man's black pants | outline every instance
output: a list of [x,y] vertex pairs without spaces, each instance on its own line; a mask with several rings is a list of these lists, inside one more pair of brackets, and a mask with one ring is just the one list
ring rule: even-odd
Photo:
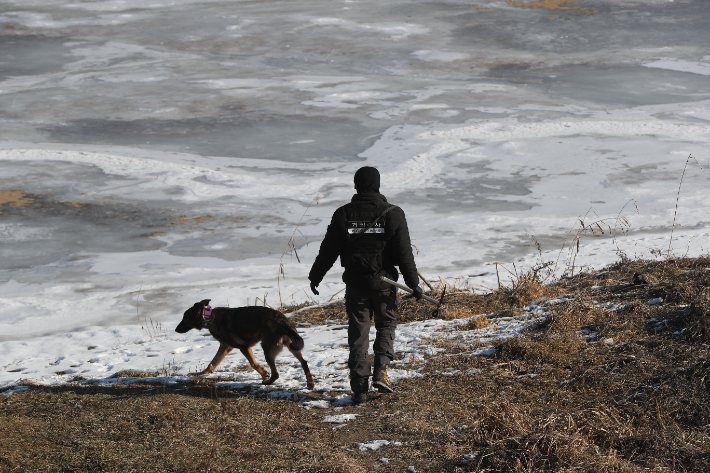
[[349,285],[346,288],[345,300],[349,323],[348,330],[348,343],[350,351],[348,364],[350,371],[350,384],[353,392],[366,392],[369,386],[368,379],[371,375],[371,367],[368,354],[369,342],[369,334],[372,320],[374,317],[376,332],[376,336],[373,348],[375,357],[374,361],[375,365],[388,365],[394,358],[394,344],[396,325],[397,292],[394,287],[379,291],[368,291]]

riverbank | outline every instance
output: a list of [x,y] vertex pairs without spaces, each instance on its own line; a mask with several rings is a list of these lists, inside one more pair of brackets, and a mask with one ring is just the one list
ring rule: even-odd
[[[231,373],[217,373],[214,378],[160,381],[160,374],[123,373],[110,384],[72,382],[61,385],[23,384],[0,398],[0,463],[3,471],[371,471],[406,471],[410,465],[417,471],[702,471],[710,460],[710,317],[710,257],[665,259],[661,261],[624,260],[600,270],[545,284],[529,273],[514,284],[484,296],[453,291],[444,310],[444,320],[428,320],[425,306],[414,312],[413,300],[404,300],[401,311],[404,322],[446,326],[428,339],[429,355],[400,352],[395,369],[415,373],[399,379],[397,392],[389,396],[373,393],[366,404],[352,407],[346,392],[291,390],[289,396],[261,390],[258,384],[235,383]],[[518,336],[488,341],[480,335],[505,319],[526,316],[533,322]],[[325,327],[341,319],[337,303],[325,317],[323,307],[301,310],[295,319],[300,326]]]

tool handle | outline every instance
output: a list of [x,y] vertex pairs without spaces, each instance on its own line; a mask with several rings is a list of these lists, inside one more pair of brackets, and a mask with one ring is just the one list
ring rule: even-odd
[[[381,280],[387,283],[403,290],[411,294],[414,292],[411,288],[402,284],[396,282],[384,276],[381,276]],[[441,305],[439,301],[430,297],[426,295],[422,295],[422,298],[437,305]]]

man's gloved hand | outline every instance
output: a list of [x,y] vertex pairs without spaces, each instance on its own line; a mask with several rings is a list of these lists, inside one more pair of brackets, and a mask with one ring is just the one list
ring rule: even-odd
[[417,286],[413,288],[413,292],[412,294],[416,299],[417,300],[421,300],[423,295],[423,290],[418,286]]
[[310,287],[312,291],[315,295],[319,295],[319,291],[317,289],[317,285],[318,287],[319,283],[311,282]]

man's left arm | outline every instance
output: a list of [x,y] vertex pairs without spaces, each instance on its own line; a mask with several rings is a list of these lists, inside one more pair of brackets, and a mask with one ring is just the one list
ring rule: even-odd
[[418,288],[419,279],[412,249],[410,237],[405,215],[403,211],[399,210],[397,217],[399,221],[394,233],[395,245],[395,256],[399,270],[403,276],[405,284],[412,289]]

